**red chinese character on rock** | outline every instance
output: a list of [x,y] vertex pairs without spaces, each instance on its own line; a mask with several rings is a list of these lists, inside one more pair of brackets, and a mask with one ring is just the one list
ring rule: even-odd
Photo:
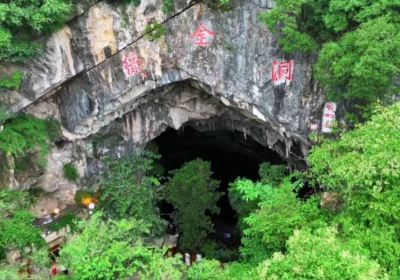
[[209,45],[211,40],[215,36],[215,32],[210,31],[203,23],[201,23],[194,33],[190,36],[194,39],[194,45],[202,47],[205,47]]
[[332,102],[328,102],[325,104],[325,109],[326,107],[327,111],[331,111],[331,112],[336,110],[336,104]]
[[139,74],[144,78],[148,77],[147,76],[146,73],[142,71],[142,66],[141,68],[142,63],[140,59],[138,58],[137,54],[133,52],[129,52],[122,58],[123,69],[126,77],[129,78]]
[[287,82],[285,83],[290,83],[292,80],[294,61],[292,60],[290,61],[284,61],[280,62],[276,61],[273,62],[272,76],[272,80],[275,85],[277,85]]

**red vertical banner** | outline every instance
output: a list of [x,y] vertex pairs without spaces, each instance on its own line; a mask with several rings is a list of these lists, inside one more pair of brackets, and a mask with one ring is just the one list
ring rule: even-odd
[[336,103],[332,102],[327,102],[324,107],[322,123],[322,132],[324,133],[328,133],[332,131],[332,127],[334,122],[336,118],[336,110],[337,106]]

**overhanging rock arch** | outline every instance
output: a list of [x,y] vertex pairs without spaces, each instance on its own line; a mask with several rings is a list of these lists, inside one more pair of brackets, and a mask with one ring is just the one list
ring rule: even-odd
[[137,145],[145,144],[159,135],[170,126],[177,130],[184,126],[190,126],[200,131],[228,130],[241,132],[245,135],[249,135],[262,145],[275,151],[293,168],[305,168],[304,160],[308,149],[308,142],[298,135],[293,135],[281,130],[266,119],[254,105],[243,103],[238,104],[233,100],[229,100],[223,97],[213,96],[205,91],[197,82],[188,80],[188,81],[176,83],[173,87],[169,86],[169,91],[159,94],[156,90],[146,95],[143,103],[133,110],[123,116],[122,120],[116,121],[122,123],[125,139]]

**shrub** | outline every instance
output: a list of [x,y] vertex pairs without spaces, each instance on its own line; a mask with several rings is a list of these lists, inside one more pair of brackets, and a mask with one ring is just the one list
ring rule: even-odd
[[271,256],[274,252],[281,251],[285,252],[286,248],[286,241],[292,234],[295,229],[300,229],[305,226],[313,228],[317,228],[322,225],[325,225],[324,216],[319,209],[319,200],[312,198],[305,202],[298,200],[294,191],[294,186],[287,179],[280,188],[274,188],[270,187],[270,195],[261,202],[261,208],[254,212],[244,219],[247,225],[244,231],[244,235],[242,238],[242,246],[239,250],[246,261],[257,263],[262,261]]
[[317,230],[313,234],[310,230],[304,229],[299,231],[295,231],[288,241],[288,250],[287,254],[275,253],[273,257],[263,263],[259,267],[259,279],[350,279],[389,279],[382,271],[379,264],[369,259],[367,255],[363,255],[357,247],[353,247],[343,242],[337,238],[335,230],[331,228],[322,228]]
[[269,163],[265,162],[260,165],[259,170],[258,172],[261,179],[260,180],[261,183],[277,187],[281,184],[284,178],[288,175],[288,171],[286,166],[284,165],[272,165]]
[[102,209],[107,217],[117,219],[134,217],[139,220],[146,220],[151,226],[151,234],[156,235],[162,230],[163,224],[159,216],[156,205],[158,200],[158,191],[160,183],[157,178],[148,175],[153,169],[154,160],[158,158],[154,153],[147,152],[140,155],[132,155],[125,158],[113,160],[109,159],[105,160],[105,167],[100,184],[102,189],[102,194],[100,200]]
[[27,115],[22,114],[14,118],[8,120],[4,125],[4,129],[0,133],[0,150],[3,154],[12,156],[16,158],[27,154],[28,153],[37,153],[37,164],[43,168],[46,164],[46,159],[47,155],[50,150],[49,135],[49,120],[43,120]]
[[72,182],[76,182],[79,178],[79,174],[77,168],[71,163],[66,163],[68,164],[64,164],[63,168],[63,172],[64,176],[68,181]]
[[161,39],[163,35],[164,35],[166,30],[165,29],[162,25],[163,24],[156,22],[154,22],[147,25],[144,30],[144,35],[145,39],[152,41]]
[[79,221],[79,218],[73,213],[69,212],[59,218],[54,222],[49,225],[49,229],[53,231],[58,231],[68,226],[73,233],[77,228],[77,221]]
[[7,250],[12,249],[17,249],[23,254],[25,251],[26,247],[35,246],[39,248],[45,245],[44,239],[42,238],[41,233],[39,229],[33,226],[34,216],[29,212],[25,210],[20,210],[13,213],[12,217],[4,220],[0,220],[0,259],[4,257]]
[[0,88],[3,88],[11,90],[18,90],[22,81],[23,75],[23,73],[19,71],[14,71],[16,72],[12,73],[11,77],[6,77],[0,78]]
[[173,10],[173,0],[163,0],[163,4],[162,9],[163,13],[168,14],[172,12]]
[[297,52],[315,53],[319,52],[319,59],[315,66],[315,76],[321,83],[330,99],[341,101],[353,101],[347,103],[357,110],[355,104],[367,104],[388,96],[399,94],[399,87],[394,82],[400,71],[400,28],[398,18],[399,3],[383,0],[370,1],[366,0],[355,1],[337,0],[279,0],[271,11],[261,13],[259,19],[268,26],[270,30],[279,35],[279,41],[284,53],[293,54]]

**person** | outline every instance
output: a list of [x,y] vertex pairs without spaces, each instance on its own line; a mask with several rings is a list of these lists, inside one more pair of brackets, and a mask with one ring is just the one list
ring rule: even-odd
[[56,276],[57,274],[57,264],[55,260],[54,260],[51,267],[51,271],[50,272],[51,276]]

